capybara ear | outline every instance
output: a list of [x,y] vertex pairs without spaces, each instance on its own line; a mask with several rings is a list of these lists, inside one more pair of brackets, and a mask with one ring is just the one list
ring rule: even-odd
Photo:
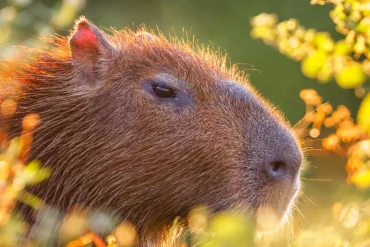
[[97,66],[99,59],[109,54],[110,56],[114,53],[115,49],[113,45],[109,41],[104,33],[98,29],[95,25],[88,21],[85,17],[80,17],[76,22],[74,30],[71,35],[69,41],[73,63],[73,65],[83,73],[83,75],[89,84],[96,84],[95,72],[97,71]]

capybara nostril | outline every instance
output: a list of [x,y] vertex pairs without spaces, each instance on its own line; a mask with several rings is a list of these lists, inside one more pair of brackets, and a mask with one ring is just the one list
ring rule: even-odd
[[264,164],[264,170],[269,178],[272,179],[277,180],[284,179],[285,176],[286,178],[287,168],[288,170],[286,163],[282,161],[275,161],[271,162],[268,162]]
[[293,180],[297,177],[299,173],[299,169],[302,162],[301,154],[294,152],[290,154],[292,155],[279,159],[279,158],[269,162],[265,162],[264,165],[263,170],[270,180],[271,179],[278,181],[283,180]]

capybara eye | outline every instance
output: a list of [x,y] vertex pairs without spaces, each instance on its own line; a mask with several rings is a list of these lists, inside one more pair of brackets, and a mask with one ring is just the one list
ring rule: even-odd
[[174,90],[166,86],[162,85],[152,85],[153,92],[159,97],[162,98],[175,98],[176,96]]

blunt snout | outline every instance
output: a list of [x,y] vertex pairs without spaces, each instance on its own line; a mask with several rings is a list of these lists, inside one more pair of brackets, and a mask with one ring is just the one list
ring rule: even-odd
[[[228,92],[228,96],[236,106],[240,103],[240,107],[245,115],[244,121],[246,142],[246,152],[248,157],[251,154],[258,154],[259,161],[262,161],[262,171],[268,179],[276,181],[295,181],[299,174],[299,170],[302,163],[302,153],[298,145],[298,141],[294,136],[288,124],[283,119],[277,111],[271,111],[272,108],[261,101],[257,96],[241,85],[234,83],[225,83],[224,88]],[[261,167],[261,163],[258,162],[258,166]]]
[[271,156],[266,159],[263,165],[262,169],[268,179],[278,181],[285,180],[289,180],[291,181],[296,179],[299,173],[299,171],[302,161],[302,155],[300,150],[293,138],[289,138],[290,142],[285,145],[275,145],[272,149]]

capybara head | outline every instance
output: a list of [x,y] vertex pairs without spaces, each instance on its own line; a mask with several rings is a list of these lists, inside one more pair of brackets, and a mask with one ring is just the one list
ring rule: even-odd
[[2,72],[23,84],[15,120],[19,119],[26,113],[38,113],[42,121],[35,134],[30,158],[37,158],[53,170],[51,178],[34,188],[33,192],[40,196],[49,204],[63,211],[74,205],[81,205],[85,207],[111,210],[138,226],[144,233],[171,223],[176,216],[185,216],[192,207],[200,204],[208,206],[215,212],[231,209],[243,210],[253,216],[263,214],[265,208],[273,211],[279,220],[284,218],[299,190],[299,172],[302,156],[297,140],[288,125],[277,111],[256,93],[244,75],[234,66],[226,66],[225,58],[207,48],[176,39],[168,42],[161,34],[157,35],[150,31],[113,30],[111,35],[104,33],[84,18],[79,18],[70,38],[58,37],[52,38],[46,48],[25,53],[26,62],[17,69],[4,67]]

